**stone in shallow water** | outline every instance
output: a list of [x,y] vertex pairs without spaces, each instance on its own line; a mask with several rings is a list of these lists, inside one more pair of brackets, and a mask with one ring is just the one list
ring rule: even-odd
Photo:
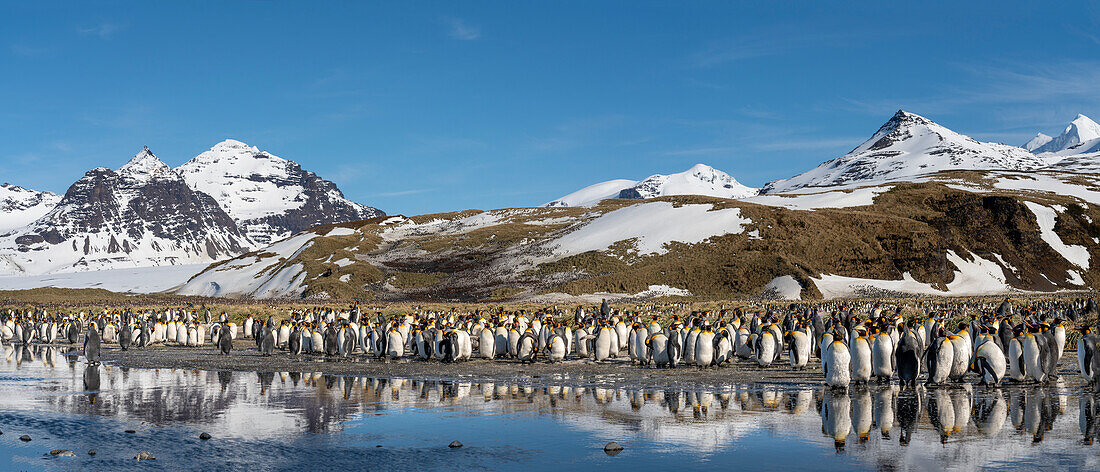
[[143,451],[138,453],[135,457],[135,459],[139,461],[144,460],[156,460],[155,456],[154,456],[150,453],[146,451]]
[[59,449],[50,450],[50,454],[54,456],[65,457],[75,457],[75,453],[71,450]]
[[611,456],[615,456],[623,450],[623,447],[616,442],[613,441],[608,443],[604,447],[604,451],[607,455]]
[[31,437],[30,436],[25,434],[26,435],[22,435],[19,439],[22,441],[27,442],[31,441]]
[[456,440],[451,443],[450,443],[448,447],[451,448],[460,448],[464,445],[462,443]]
[[205,432],[204,432],[200,434],[199,437],[202,440],[207,440],[211,439],[211,435],[209,433]]

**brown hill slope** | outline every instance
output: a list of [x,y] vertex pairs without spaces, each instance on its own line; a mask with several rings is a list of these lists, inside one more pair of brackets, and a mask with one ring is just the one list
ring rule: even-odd
[[[901,292],[954,295],[1095,288],[1099,274],[1089,262],[1100,250],[1100,211],[1083,199],[1060,192],[1003,189],[988,179],[1029,179],[1030,174],[951,172],[930,181],[827,191],[829,199],[852,199],[838,208],[820,208],[823,195],[771,196],[743,201],[683,195],[646,200],[609,200],[590,208],[523,208],[384,218],[319,227],[255,252],[212,266],[181,288],[181,294],[269,298],[290,297],[480,301],[513,298],[563,299],[549,294],[690,294],[705,298],[757,297],[777,277],[789,276],[800,284],[802,298]],[[1053,230],[1043,230],[1039,216],[1054,214]],[[858,201],[859,192],[866,192],[866,202]],[[1090,178],[1078,186],[1091,188]]]

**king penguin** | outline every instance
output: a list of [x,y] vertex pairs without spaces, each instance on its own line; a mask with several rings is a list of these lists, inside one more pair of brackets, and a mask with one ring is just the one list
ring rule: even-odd
[[90,325],[85,336],[84,345],[84,352],[87,363],[91,365],[98,365],[100,362],[100,354],[101,346],[99,333],[94,327],[94,325]]

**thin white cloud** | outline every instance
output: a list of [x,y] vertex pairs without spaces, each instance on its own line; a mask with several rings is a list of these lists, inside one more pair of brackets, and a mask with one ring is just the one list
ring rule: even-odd
[[792,139],[784,138],[780,138],[768,143],[761,143],[754,146],[755,149],[766,151],[786,151],[823,150],[843,148],[855,148],[858,144],[867,139],[867,135],[862,137],[811,138],[796,138]]
[[48,48],[32,46],[22,43],[17,43],[10,45],[9,49],[11,53],[17,56],[28,57],[33,57],[40,56],[49,52]]
[[858,35],[854,32],[844,32],[829,34],[811,34],[787,31],[758,31],[744,34],[738,37],[712,43],[688,57],[690,64],[696,67],[711,67],[731,62],[764,57],[783,55],[802,49],[826,47],[836,47],[848,44]]
[[406,190],[390,192],[376,193],[370,197],[389,197],[404,196],[425,193],[431,191],[431,189],[409,189],[411,190]]
[[466,41],[479,39],[481,36],[481,31],[479,27],[475,26],[460,18],[448,18],[445,20],[449,27],[448,33],[452,38]]
[[713,147],[676,150],[667,152],[664,154],[671,156],[687,156],[706,155],[723,154],[732,152],[741,149],[735,146],[729,146],[727,147]]
[[114,23],[103,22],[98,24],[86,27],[77,28],[78,33],[82,34],[99,36],[101,38],[107,38],[118,32],[122,26]]

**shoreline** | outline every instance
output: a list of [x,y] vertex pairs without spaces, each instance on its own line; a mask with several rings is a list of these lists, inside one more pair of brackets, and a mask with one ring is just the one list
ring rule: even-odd
[[[760,384],[789,388],[823,387],[824,381],[820,361],[813,358],[804,370],[794,370],[784,361],[762,368],[749,361],[740,360],[720,367],[700,368],[692,366],[680,366],[674,369],[639,366],[631,363],[625,356],[608,362],[598,363],[589,359],[568,359],[563,362],[551,364],[543,360],[528,365],[512,359],[474,359],[457,363],[446,363],[436,360],[403,359],[392,361],[368,358],[360,353],[345,359],[309,354],[294,358],[279,350],[269,357],[261,356],[250,340],[236,340],[231,355],[223,356],[211,346],[197,347],[156,346],[124,351],[116,347],[108,347],[101,353],[101,363],[114,367],[156,369],[190,369],[210,371],[273,372],[319,372],[326,375],[456,381],[504,382],[529,385],[552,384],[608,388],[704,388],[737,384]],[[1084,384],[1076,370],[1076,351],[1066,351],[1059,363],[1060,378],[1066,387],[1074,387]],[[977,376],[970,372],[963,382],[947,385],[977,384]],[[80,347],[54,344],[49,347],[72,347],[71,352],[83,357]],[[1036,384],[1016,384],[1005,382],[1002,386],[1032,386]]]

